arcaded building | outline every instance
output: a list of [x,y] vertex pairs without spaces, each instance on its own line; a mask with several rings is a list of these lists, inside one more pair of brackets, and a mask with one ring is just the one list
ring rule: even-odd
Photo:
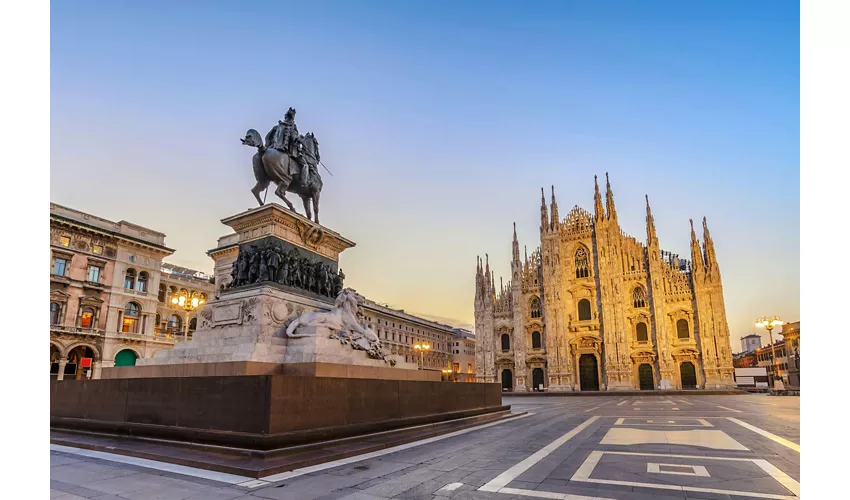
[[605,202],[596,183],[593,214],[576,205],[562,220],[553,188],[550,205],[541,191],[540,245],[529,255],[522,255],[514,226],[510,281],[498,288],[487,257],[477,261],[475,302],[476,378],[484,382],[500,382],[506,391],[574,391],[697,388],[734,388],[734,373],[720,271],[708,226],[704,217],[701,243],[690,221],[690,260],[661,249],[648,199],[646,205],[646,239],[642,241],[628,235],[620,228],[611,187],[606,175]]

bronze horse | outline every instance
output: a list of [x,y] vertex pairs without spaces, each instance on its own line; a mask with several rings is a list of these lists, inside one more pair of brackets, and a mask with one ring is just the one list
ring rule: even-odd
[[309,175],[305,186],[301,181],[301,166],[287,154],[276,149],[270,149],[265,146],[259,133],[253,129],[249,129],[244,139],[241,139],[243,145],[256,147],[258,151],[252,158],[253,170],[257,183],[251,190],[261,207],[264,203],[259,194],[268,187],[273,181],[277,186],[275,194],[284,201],[290,210],[296,211],[292,203],[286,198],[285,193],[290,191],[302,198],[307,219],[313,219],[309,202],[312,200],[313,210],[315,214],[315,222],[319,224],[319,199],[323,184],[317,169],[319,154],[318,142],[311,132],[300,138],[303,146],[303,156],[308,165]]

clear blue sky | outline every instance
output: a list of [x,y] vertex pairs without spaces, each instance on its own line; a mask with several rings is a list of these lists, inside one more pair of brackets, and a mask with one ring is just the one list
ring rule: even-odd
[[219,219],[254,206],[249,150],[237,141],[249,127],[265,133],[290,106],[297,108],[300,132],[314,131],[321,144],[322,158],[335,175],[324,175],[321,221],[358,243],[341,257],[350,284],[369,297],[406,309],[471,323],[475,257],[488,251],[497,275],[509,276],[511,223],[516,220],[521,244],[533,249],[539,242],[539,187],[555,185],[562,215],[575,203],[592,210],[593,175],[609,171],[623,230],[644,240],[644,193],[649,194],[663,248],[688,255],[688,218],[707,216],[721,267],[734,350],[757,316],[776,313],[791,321],[799,319],[799,8],[796,2],[759,0],[746,2],[588,2],[307,2],[117,1],[53,2],[51,17],[51,200],[115,220],[124,219],[165,232],[168,245],[178,250],[169,261],[204,270],[212,269],[205,253],[226,230]]

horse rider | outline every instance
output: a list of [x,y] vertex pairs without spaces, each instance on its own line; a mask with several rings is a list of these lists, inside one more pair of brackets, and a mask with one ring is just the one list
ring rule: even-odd
[[302,152],[303,148],[295,120],[296,109],[290,107],[286,113],[283,121],[279,121],[277,125],[268,133],[266,137],[267,147],[276,149],[289,155],[300,167],[300,182],[302,186],[306,188],[309,174],[308,164]]

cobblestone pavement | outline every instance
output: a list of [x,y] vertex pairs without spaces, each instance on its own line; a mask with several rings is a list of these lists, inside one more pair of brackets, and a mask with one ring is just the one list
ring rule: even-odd
[[764,395],[714,396],[696,394],[683,396],[504,397],[515,413],[528,412],[510,420],[362,456],[256,480],[118,456],[51,446],[51,499],[200,499],[204,500],[247,499],[327,500],[424,499],[613,499],[660,500],[690,498],[715,499],[771,498],[791,499],[800,497],[799,397],[775,397]]

